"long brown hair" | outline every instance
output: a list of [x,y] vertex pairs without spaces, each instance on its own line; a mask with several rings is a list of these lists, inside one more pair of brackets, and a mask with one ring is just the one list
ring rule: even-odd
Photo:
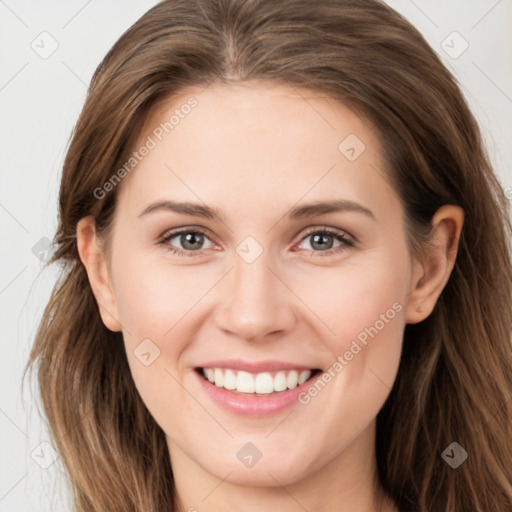
[[[361,115],[379,133],[391,179],[406,208],[411,251],[419,257],[426,243],[433,213],[445,203],[463,207],[465,219],[456,266],[433,312],[424,322],[406,327],[401,361],[396,382],[377,420],[377,464],[382,487],[402,510],[465,512],[512,511],[512,271],[506,198],[490,166],[477,125],[453,76],[415,28],[380,0],[169,0],[156,5],[129,29],[106,55],[93,76],[85,105],[74,130],[64,164],[60,191],[59,226],[55,237],[56,251],[49,263],[61,262],[62,272],[46,307],[26,369],[37,367],[38,382],[51,432],[72,482],[77,511],[174,511],[173,475],[164,434],[145,407],[132,380],[121,335],[105,328],[77,251],[76,230],[78,220],[93,214],[99,231],[107,241],[119,186],[99,199],[94,194],[125,162],[151,108],[190,85],[266,80],[314,90],[343,102]],[[440,455],[454,441],[467,451],[468,459],[454,470]]]

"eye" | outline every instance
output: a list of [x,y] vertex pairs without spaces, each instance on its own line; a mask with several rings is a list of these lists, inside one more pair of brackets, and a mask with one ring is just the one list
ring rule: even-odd
[[[192,256],[188,253],[194,252],[198,253],[205,249],[213,248],[214,244],[209,239],[204,231],[198,228],[182,228],[164,234],[159,241],[159,243],[167,247],[174,254],[186,256]],[[204,247],[205,241],[209,242],[208,246]]]
[[[323,227],[321,228],[311,228],[301,240],[301,244],[299,244],[299,248],[313,251],[312,256],[328,256],[342,251],[349,247],[355,246],[352,238],[343,231],[327,227]],[[305,245],[309,245],[309,247],[300,247],[306,240],[310,241]],[[339,245],[335,245],[337,241]]]
[[[299,249],[312,251],[312,256],[327,256],[335,254],[355,245],[354,239],[345,233],[345,232],[325,226],[321,228],[312,228],[303,236],[299,245]],[[205,231],[199,228],[186,227],[165,233],[160,239],[158,243],[164,246],[174,254],[181,256],[196,256],[192,253],[200,253],[204,250],[214,248],[215,244],[209,239]],[[306,244],[310,247],[301,247],[309,239],[310,241]]]

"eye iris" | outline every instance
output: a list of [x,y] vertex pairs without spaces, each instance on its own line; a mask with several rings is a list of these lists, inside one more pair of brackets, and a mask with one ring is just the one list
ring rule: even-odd
[[[316,249],[325,250],[331,249],[333,240],[332,239],[332,235],[326,234],[316,234],[312,236],[312,241],[311,246]],[[315,244],[319,244],[320,245],[315,247]]]
[[192,232],[181,235],[180,240],[180,244],[181,242],[183,248],[189,250],[199,249],[204,241],[204,235],[197,233]]

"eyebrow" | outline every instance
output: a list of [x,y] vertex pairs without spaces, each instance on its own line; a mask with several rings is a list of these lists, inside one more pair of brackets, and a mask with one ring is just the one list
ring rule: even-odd
[[300,219],[336,212],[343,212],[345,211],[361,213],[369,217],[374,219],[375,217],[372,211],[356,202],[348,200],[333,200],[333,201],[310,203],[293,209],[286,215],[292,219]]
[[221,220],[222,217],[219,211],[208,206],[190,202],[180,202],[168,200],[161,200],[147,206],[139,215],[139,218],[152,212],[157,211],[165,210],[183,214],[211,219]]
[[[312,203],[296,207],[289,211],[285,216],[293,220],[297,220],[336,212],[342,212],[347,211],[361,213],[369,217],[374,219],[375,217],[372,211],[356,202],[348,200],[332,200]],[[147,206],[139,215],[139,218],[155,211],[171,211],[183,214],[210,219],[222,220],[222,216],[219,210],[208,206],[190,202],[180,202],[168,200],[161,200]]]

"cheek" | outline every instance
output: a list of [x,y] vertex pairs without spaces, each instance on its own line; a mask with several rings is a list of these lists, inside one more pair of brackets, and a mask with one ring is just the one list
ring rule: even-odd
[[316,324],[321,320],[324,327],[321,333],[324,339],[329,340],[331,351],[340,354],[349,349],[351,341],[359,337],[360,341],[364,343],[365,337],[369,337],[368,330],[374,333],[375,326],[383,338],[396,338],[397,333],[401,333],[404,325],[403,313],[409,289],[409,259],[405,251],[376,251],[361,258],[349,259],[336,268],[318,268],[313,271],[297,273],[299,277],[294,288],[317,319]]
[[[192,266],[177,267],[173,268],[171,263],[164,261],[155,262],[142,256],[126,260],[119,265],[117,274],[116,299],[120,320],[131,342],[136,343],[141,338],[151,338],[160,346],[166,338],[172,337],[172,331],[178,326],[187,321],[187,315],[200,301],[210,286],[207,275]],[[180,345],[173,342],[173,346],[177,351]]]
[[331,355],[324,369],[328,392],[324,393],[322,383],[304,398],[304,403],[314,402],[313,407],[318,407],[319,411],[333,403],[341,404],[338,408],[329,408],[332,422],[336,423],[348,414],[352,416],[356,424],[363,425],[372,419],[380,409],[393,385],[399,365],[405,322],[405,310],[409,288],[410,261],[406,247],[397,245],[388,250],[376,251],[358,260],[336,268],[324,269],[308,276],[302,275],[300,285],[301,297],[311,310],[322,322],[317,321],[319,337]]
[[180,364],[182,354],[194,340],[193,318],[202,297],[207,291],[209,286],[207,277],[191,267],[174,268],[166,261],[155,262],[133,252],[134,257],[121,259],[115,266],[115,293],[119,319],[123,327],[123,336],[128,359],[134,380],[143,399],[158,396],[163,388],[168,389],[172,388],[173,381],[171,375],[182,379]]
[[172,268],[168,262],[149,262],[143,263],[143,257],[125,261],[117,267],[117,280],[116,295],[120,320],[123,326],[123,336],[129,364],[133,380],[141,398],[150,411],[154,419],[164,430],[168,430],[170,418],[180,417],[182,425],[186,426],[189,420],[197,415],[194,405],[182,391],[182,384],[186,367],[183,355],[194,342],[197,330],[194,313],[200,310],[200,300],[211,286],[207,276],[190,267]]
[[402,276],[391,272],[389,268],[385,270],[374,267],[360,272],[352,271],[344,278],[340,277],[338,294],[334,289],[330,289],[331,297],[336,297],[335,301],[325,305],[325,310],[332,320],[333,330],[338,341],[336,343],[339,352],[350,349],[347,343],[357,339],[364,346],[369,347],[369,339],[376,340],[381,344],[396,339],[403,328],[403,318],[404,302],[406,298],[406,283]]

